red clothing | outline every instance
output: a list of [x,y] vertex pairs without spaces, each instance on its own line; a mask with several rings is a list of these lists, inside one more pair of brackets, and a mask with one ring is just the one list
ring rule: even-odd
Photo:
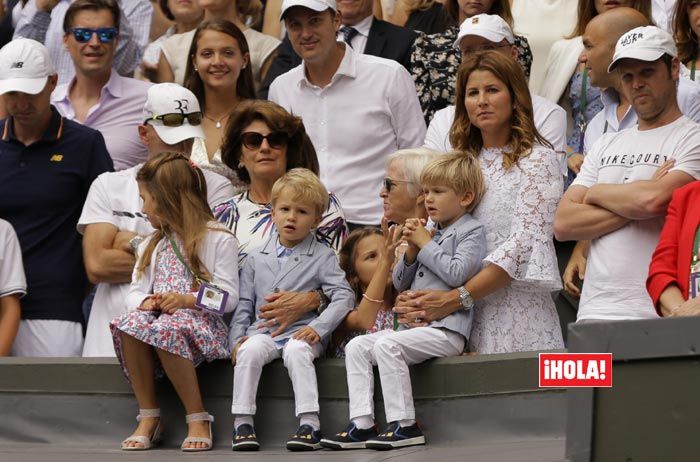
[[646,282],[647,289],[654,303],[658,314],[662,315],[659,306],[659,298],[664,290],[671,284],[676,284],[686,300],[688,296],[691,259],[695,235],[700,222],[700,181],[695,181],[675,191],[669,206],[664,226],[660,236],[659,242],[651,260],[648,278]]

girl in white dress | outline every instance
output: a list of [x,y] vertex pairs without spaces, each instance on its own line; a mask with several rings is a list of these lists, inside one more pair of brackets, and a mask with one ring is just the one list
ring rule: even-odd
[[563,348],[561,328],[550,292],[561,288],[553,242],[553,216],[564,185],[556,154],[534,127],[531,99],[524,74],[515,61],[494,51],[474,55],[462,65],[457,78],[455,118],[450,133],[450,140],[455,149],[478,157],[488,190],[472,215],[485,226],[487,241],[487,254],[481,271],[462,287],[448,292],[418,291],[401,295],[397,303],[401,321],[418,327],[476,303],[469,350],[481,353],[501,353]]

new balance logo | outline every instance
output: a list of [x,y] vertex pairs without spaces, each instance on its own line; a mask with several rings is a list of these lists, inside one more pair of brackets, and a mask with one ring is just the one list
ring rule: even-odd
[[24,63],[22,62],[15,62],[11,64],[10,68],[13,69],[18,69],[22,68]]
[[63,159],[63,155],[61,154],[54,154],[50,159],[51,162],[61,162]]

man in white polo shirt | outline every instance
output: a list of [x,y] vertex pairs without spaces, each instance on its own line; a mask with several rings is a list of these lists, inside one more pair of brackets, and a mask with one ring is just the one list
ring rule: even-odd
[[388,155],[400,149],[421,146],[425,132],[425,125],[413,82],[406,69],[395,61],[357,53],[343,42],[335,41],[340,22],[334,0],[284,0],[281,16],[285,23],[292,46],[303,60],[301,65],[275,79],[270,88],[269,99],[279,104],[290,112],[301,117],[317,152],[320,168],[320,176],[327,188],[339,197],[350,229],[362,225],[379,225],[383,213],[381,201],[377,200],[385,173],[385,160]]
[[[513,45],[514,37],[509,25],[498,15],[480,14],[467,19],[462,23],[454,46],[461,50],[463,62],[472,53],[480,51],[493,50],[517,60],[517,48]],[[553,145],[554,149],[561,156],[564,175],[566,174],[564,156],[566,141],[566,131],[567,127],[566,112],[559,106],[546,99],[531,93],[533,108],[534,123],[540,134]],[[424,146],[431,149],[444,152],[452,151],[452,146],[449,140],[449,131],[454,120],[455,106],[451,105],[436,112],[428,128],[424,142]]]
[[[135,253],[142,238],[154,231],[143,212],[135,176],[143,164],[128,169],[101,175],[91,185],[78,225],[78,231],[83,234],[83,254],[88,277],[97,287],[88,324],[82,356],[115,356],[109,326],[111,320],[124,312],[124,301],[135,262]],[[166,83],[150,86],[143,112],[144,123],[138,128],[140,138],[148,148],[149,158],[162,152],[181,152],[189,157],[194,138],[205,138],[200,125],[202,117],[198,100],[192,92],[176,84]],[[235,192],[229,180],[204,168],[209,205],[213,206],[233,196]]]
[[621,91],[637,113],[639,125],[620,132],[606,134],[593,145],[585,158],[580,173],[561,199],[555,217],[555,234],[558,240],[591,240],[590,248],[577,321],[655,318],[657,314],[645,287],[648,267],[664,221],[663,217],[674,190],[700,177],[700,126],[682,114],[677,102],[676,89],[681,69],[672,37],[655,26],[634,28],[619,39],[608,72],[617,72]]

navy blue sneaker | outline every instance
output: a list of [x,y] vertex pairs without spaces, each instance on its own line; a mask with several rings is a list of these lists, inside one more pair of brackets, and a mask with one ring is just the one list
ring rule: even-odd
[[322,447],[336,450],[347,449],[365,449],[365,442],[370,439],[379,436],[375,425],[368,429],[358,429],[352,421],[345,429],[333,436],[321,439],[320,443]]
[[420,445],[425,445],[425,438],[417,423],[407,427],[401,427],[398,422],[391,422],[384,431],[375,438],[370,439],[365,442],[365,447],[369,449],[382,450],[387,450],[404,447]]
[[309,425],[301,425],[297,430],[295,435],[294,435],[286,442],[286,448],[291,451],[313,451],[321,448],[320,440],[321,436],[320,430],[315,430]]
[[258,451],[260,446],[256,436],[254,428],[248,424],[242,424],[236,429],[234,431],[232,442],[232,451]]

